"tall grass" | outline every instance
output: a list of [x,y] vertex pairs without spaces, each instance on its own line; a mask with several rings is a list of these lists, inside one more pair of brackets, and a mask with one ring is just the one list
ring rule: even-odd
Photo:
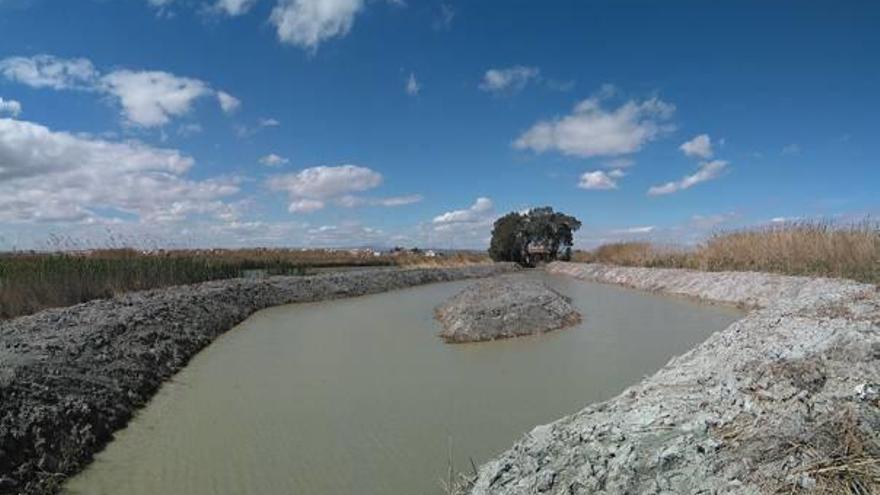
[[630,266],[665,267],[686,268],[711,271],[761,271],[795,275],[838,277],[880,284],[880,224],[870,221],[864,222],[843,225],[827,222],[802,222],[715,234],[702,244],[689,249],[660,246],[645,242],[633,242],[606,244],[590,252],[575,252],[575,261],[599,262]]
[[457,265],[485,262],[489,259],[483,254],[463,253],[433,258],[410,253],[376,256],[367,252],[271,249],[213,250],[185,250],[144,253],[130,249],[109,249],[88,252],[30,253],[12,253],[0,254],[0,319],[28,314],[50,307],[64,306],[99,298],[104,298],[128,291],[149,289],[245,276],[253,271],[270,275],[301,275],[316,269],[379,266],[428,266]]

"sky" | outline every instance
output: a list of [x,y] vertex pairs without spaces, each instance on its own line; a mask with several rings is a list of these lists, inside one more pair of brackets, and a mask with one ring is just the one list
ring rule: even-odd
[[676,1],[544,0],[0,0],[0,250],[37,248],[284,246],[288,247],[413,246],[444,248],[486,248],[494,219],[503,214],[548,204],[583,221],[575,247],[635,239],[690,245],[717,231],[809,219],[853,222],[880,213],[880,126],[880,3],[872,1]]

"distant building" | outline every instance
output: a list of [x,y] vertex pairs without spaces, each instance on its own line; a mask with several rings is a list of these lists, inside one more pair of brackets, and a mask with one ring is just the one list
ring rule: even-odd
[[527,264],[532,265],[532,266],[542,262],[547,262],[552,260],[552,250],[544,242],[531,242],[527,245],[526,252],[526,258]]

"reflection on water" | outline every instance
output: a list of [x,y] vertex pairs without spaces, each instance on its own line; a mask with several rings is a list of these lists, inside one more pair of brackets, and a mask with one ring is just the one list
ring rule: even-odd
[[67,492],[79,494],[181,495],[284,494],[441,494],[451,446],[456,469],[469,470],[471,457],[478,465],[509,446],[535,425],[549,422],[593,402],[608,399],[740,316],[736,311],[533,272],[570,296],[585,316],[582,325],[537,337],[468,345],[446,345],[436,335],[440,328],[432,318],[433,307],[465,286],[468,282],[439,284],[340,301],[284,306],[261,311],[216,341],[168,384],[86,471],[68,483]]

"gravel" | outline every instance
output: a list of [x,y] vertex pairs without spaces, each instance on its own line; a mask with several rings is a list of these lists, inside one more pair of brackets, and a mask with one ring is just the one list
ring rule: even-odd
[[481,467],[470,489],[473,495],[499,494],[748,493],[880,493],[880,297],[877,287],[845,280],[727,272],[710,273],[684,270],[617,267],[553,262],[547,271],[583,279],[751,308],[750,313],[610,401],[587,406],[582,411],[531,431],[509,450]]
[[436,315],[444,328],[439,335],[448,343],[461,343],[494,340],[543,333],[577,324],[581,318],[569,299],[548,287],[544,283],[517,275],[509,275],[479,281],[464,289],[436,308]]

